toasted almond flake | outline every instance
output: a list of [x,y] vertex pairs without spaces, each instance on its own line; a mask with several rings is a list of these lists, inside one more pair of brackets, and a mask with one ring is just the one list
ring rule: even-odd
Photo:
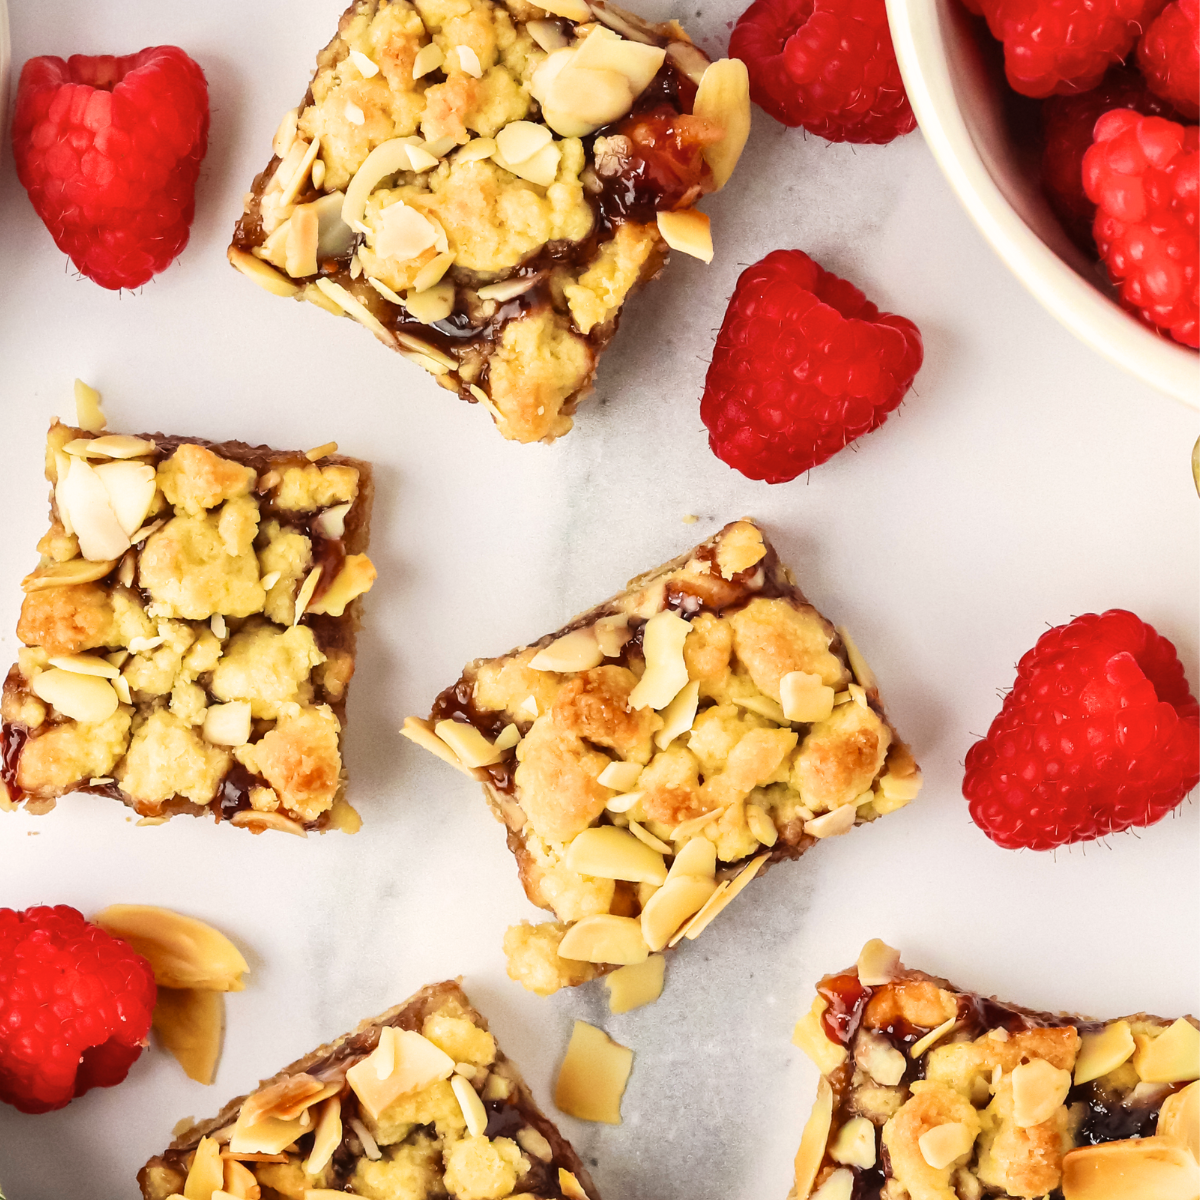
[[722,809],[717,808],[683,822],[672,831],[671,838],[676,843],[684,841],[700,834],[709,822],[720,816]]
[[974,1144],[975,1134],[966,1124],[959,1122],[948,1122],[929,1129],[918,1138],[918,1145],[925,1162],[936,1170],[948,1167],[957,1160],[970,1152]]
[[65,445],[64,450],[67,454],[123,460],[140,457],[151,453],[156,449],[156,445],[152,440],[121,434],[105,434],[92,439],[77,439]]
[[805,1126],[794,1164],[794,1194],[798,1197],[809,1197],[818,1171],[825,1157],[832,1122],[833,1094],[831,1086],[826,1078],[822,1077],[818,1082],[817,1096],[811,1113]]
[[347,102],[344,109],[344,115],[346,120],[354,125],[363,125],[365,121],[365,115],[361,107],[352,102]]
[[588,1196],[574,1174],[564,1168],[559,1168],[558,1173],[559,1189],[567,1200],[589,1200]]
[[405,138],[394,138],[380,144],[369,153],[347,187],[341,213],[343,222],[351,228],[360,232],[367,232],[363,218],[368,197],[384,179],[402,170],[410,170],[409,145]]
[[592,628],[587,627],[571,631],[538,651],[528,664],[532,670],[569,673],[587,670],[600,665],[604,657]]
[[291,178],[285,185],[277,203],[282,206],[290,205],[294,202],[309,175],[314,162],[320,149],[320,138],[314,138],[308,145],[300,162]]
[[117,693],[108,681],[93,674],[82,674],[54,667],[35,675],[29,685],[34,694],[64,716],[84,724],[96,724],[104,721],[116,711],[118,704]]
[[205,1085],[212,1083],[220,1051],[225,1020],[224,996],[221,992],[198,989],[178,989],[159,987],[153,1015],[153,1027],[163,1045],[181,1066],[188,1077]]
[[647,830],[640,823],[630,820],[627,828],[641,841],[652,849],[664,854],[673,854],[673,847],[655,836]]
[[[224,1166],[224,1192],[238,1200],[249,1200],[258,1190],[257,1180],[253,1172],[237,1159],[226,1158],[223,1153],[222,1158]],[[224,1197],[214,1193],[215,1200],[224,1200]]]
[[456,290],[452,282],[444,281],[421,291],[412,290],[403,298],[403,303],[409,315],[421,323],[429,325],[447,318],[453,312],[456,294]]
[[361,1143],[365,1157],[372,1161],[382,1159],[382,1154],[375,1140],[362,1122],[357,1118],[348,1118],[347,1123]]
[[100,392],[76,378],[74,382],[74,396],[76,408],[76,423],[78,427],[92,433],[101,433],[106,427],[106,419],[102,409]]
[[402,307],[404,304],[404,299],[392,289],[381,281],[371,276],[367,276],[367,283],[385,299],[391,303]]
[[526,28],[530,35],[538,46],[549,53],[568,46],[568,40],[561,27],[556,21],[548,20],[531,20],[526,23]]
[[594,19],[592,11],[584,0],[550,0],[549,4],[538,4],[539,7],[555,16],[577,23],[590,21]]
[[307,838],[307,832],[302,824],[277,812],[264,812],[251,809],[237,812],[231,820],[233,825],[250,829],[254,834],[259,834],[269,829],[286,833],[303,838]]
[[356,252],[351,259],[349,270],[350,275],[352,279],[357,279],[362,276],[363,270],[360,258]]
[[836,708],[846,703],[850,702],[853,698],[848,690],[835,693],[834,704]]
[[[278,1154],[309,1129],[300,1119],[284,1120],[272,1117],[266,1117],[252,1124],[245,1122],[240,1113],[229,1140],[230,1151],[238,1155],[252,1153]],[[238,816],[246,815],[240,812]]]
[[[1191,1200],[1200,1193],[1200,1165],[1179,1142],[1157,1136],[1080,1147],[1071,1151],[1063,1158],[1061,1187],[1066,1200]],[[1114,1191],[1114,1181],[1119,1181],[1119,1191]]]
[[417,51],[414,61],[412,71],[414,81],[440,68],[444,65],[444,54],[442,50],[436,43],[430,42]]
[[96,676],[108,679],[116,678],[119,674],[117,667],[105,659],[98,656],[84,653],[51,656],[48,661],[50,666],[79,674]]
[[[312,522],[313,529],[321,536],[330,539],[341,539],[345,533],[345,519],[352,507],[352,503],[344,503],[322,510]],[[330,444],[336,446],[336,442]]]
[[1153,1083],[1167,1083],[1186,1082],[1200,1078],[1200,1031],[1185,1018],[1180,1018],[1156,1037],[1143,1034],[1134,1034],[1135,1048],[1132,1063],[1142,1081]]
[[418,271],[413,284],[412,293],[419,293],[427,290],[438,284],[454,261],[454,256],[448,253],[440,253]]
[[549,142],[529,158],[521,162],[513,162],[505,158],[499,146],[493,157],[493,161],[506,170],[519,177],[542,187],[549,187],[556,179],[561,158],[561,148],[557,143]]
[[1114,1070],[1128,1060],[1134,1054],[1135,1042],[1128,1021],[1121,1020],[1112,1022],[1101,1031],[1083,1034],[1079,1051],[1075,1062],[1074,1081],[1078,1085],[1092,1081]]
[[690,630],[690,624],[671,610],[664,610],[649,618],[643,629],[643,643],[646,665],[645,672],[630,694],[629,703],[635,709],[648,707],[658,711],[664,709],[688,683],[687,667],[683,657],[683,645]]
[[497,737],[493,747],[499,752],[516,746],[522,740],[518,727],[514,724],[510,723],[502,729],[501,733]]
[[67,511],[83,557],[92,561],[107,561],[120,557],[130,546],[129,539],[113,508],[110,496],[102,478],[92,466],[82,458],[73,457],[67,475],[55,490],[58,507]]
[[150,637],[135,636],[129,639],[129,649],[134,653],[144,653],[157,648],[165,642],[165,638],[162,635]]
[[298,108],[294,108],[287,111],[282,118],[274,136],[272,144],[273,153],[281,159],[285,157],[295,141],[297,130],[297,124],[299,112]]
[[644,791],[634,791],[623,793],[611,797],[605,806],[608,811],[615,814],[622,814],[627,812],[644,796]]
[[1173,1093],[1162,1100],[1156,1132],[1157,1136],[1180,1143],[1188,1149],[1194,1158],[1200,1161],[1200,1082],[1193,1082],[1178,1092]]
[[346,1080],[372,1119],[377,1120],[380,1114],[399,1097],[422,1089],[452,1076],[455,1062],[430,1041],[414,1031],[394,1028],[392,1035],[393,1045],[386,1053],[393,1059],[393,1069],[384,1079],[379,1078],[373,1061],[377,1049],[346,1072]]
[[714,255],[710,221],[707,215],[695,209],[677,211],[658,211],[657,222],[659,232],[670,248],[710,264]]
[[89,779],[89,785],[95,787],[105,786],[116,781],[113,777],[105,776],[97,776]]
[[386,1026],[380,1030],[375,1050],[370,1056],[369,1061],[375,1073],[375,1078],[381,1081],[386,1080],[396,1070],[396,1029]]
[[455,154],[455,163],[464,165],[471,162],[484,160],[491,157],[496,153],[497,145],[495,140],[491,138],[478,137],[471,140]]
[[105,487],[110,506],[122,531],[129,537],[140,529],[153,503],[156,487],[155,469],[145,462],[129,461],[112,461],[99,464],[92,468]]
[[650,848],[629,831],[612,826],[595,826],[582,831],[567,845],[564,860],[569,870],[585,876],[659,885],[667,879],[667,872],[662,853]]
[[463,71],[474,78],[481,78],[483,74],[483,68],[477,53],[473,48],[465,45],[460,45],[455,48],[460,66]]
[[691,729],[697,711],[699,696],[699,681],[694,680],[685,685],[666,708],[662,710],[663,727],[655,733],[654,740],[659,750],[666,750],[677,737]]
[[644,942],[639,921],[635,918],[604,914],[596,914],[582,918],[570,926],[560,942],[557,955],[566,959],[622,965],[644,961],[649,951]]
[[374,248],[381,257],[409,261],[435,245],[437,238],[437,229],[423,214],[403,201],[397,201],[384,208],[380,216],[380,229],[374,236]]
[[717,889],[714,879],[685,875],[672,877],[647,900],[641,915],[642,935],[651,951],[657,951],[666,947],[671,938],[688,920],[701,910]]
[[557,1078],[554,1102],[560,1110],[578,1119],[620,1125],[620,1104],[632,1067],[634,1052],[614,1042],[601,1030],[577,1019]]
[[792,1043],[805,1052],[824,1077],[833,1073],[849,1056],[845,1046],[831,1040],[825,1030],[822,1017],[829,1004],[818,994],[814,999],[808,1012],[798,1020],[792,1034]]
[[526,120],[518,120],[509,123],[498,132],[495,138],[496,147],[502,156],[508,163],[517,164],[525,163],[553,140],[553,134],[546,126]]
[[843,835],[853,828],[857,815],[856,805],[846,804],[804,823],[804,831],[815,838],[823,838]]
[[498,750],[474,725],[452,720],[441,720],[434,726],[434,734],[447,745],[462,763],[471,768],[479,768],[499,762],[506,752],[504,748]]
[[473,1136],[485,1135],[488,1124],[488,1114],[477,1092],[470,1082],[458,1074],[451,1076],[451,1086],[457,1099],[469,1132]]
[[129,535],[132,546],[137,546],[165,524],[165,519],[159,518],[152,522],[142,526]]
[[548,1163],[553,1160],[554,1152],[548,1140],[536,1129],[532,1126],[524,1126],[515,1133],[515,1139],[522,1149],[533,1158]]
[[128,681],[122,676],[113,680],[112,684],[120,702],[124,704],[132,704],[132,697]]
[[206,711],[202,729],[203,739],[211,744],[230,747],[242,746],[249,742],[252,728],[251,706],[249,701],[233,701],[228,703],[212,705]]
[[838,1168],[826,1177],[819,1187],[811,1193],[811,1200],[852,1200],[854,1190],[855,1176],[851,1170],[844,1168]]
[[715,844],[706,838],[694,838],[678,850],[672,863],[668,878],[675,878],[681,875],[712,879],[715,877],[717,857]]
[[900,952],[877,938],[868,941],[861,950],[857,962],[858,977],[862,984],[869,987],[882,986],[892,982],[898,975],[901,969]]
[[245,987],[241,977],[249,971],[247,962],[235,945],[224,935],[208,924],[168,909],[153,906],[117,904],[109,906],[92,918],[93,922],[114,936],[130,943],[135,951],[150,962],[157,984],[165,987],[219,991],[241,991]]
[[[425,141],[422,146],[433,156],[440,159],[457,147],[458,143],[454,136],[449,135]],[[445,246],[438,247],[444,250]]]
[[596,26],[576,51],[571,65],[573,69],[615,72],[624,78],[634,100],[646,89],[663,64],[666,54],[665,48],[624,37],[608,29]]
[[338,445],[337,441],[330,441],[310,450],[305,453],[305,457],[311,462],[316,462],[321,459],[337,453]]
[[863,708],[869,710],[869,705],[864,688],[854,683],[848,684],[848,689],[854,702],[858,704]]
[[481,300],[491,300],[503,302],[524,294],[540,282],[544,276],[540,274],[534,276],[516,277],[479,288],[477,294]]
[[101,580],[117,566],[118,558],[92,561],[81,558],[77,558],[58,563],[50,563],[33,571],[22,580],[22,589],[27,593],[53,587],[67,586]]
[[[603,786],[608,787],[620,792],[628,792],[634,789],[643,769],[639,763],[630,762],[612,761],[606,766],[597,777],[597,781]],[[536,716],[536,701],[534,715]]]
[[350,49],[348,56],[350,60],[364,78],[372,78],[379,73],[379,67],[367,55],[356,49]]
[[411,741],[434,754],[445,762],[474,779],[475,773],[462,761],[447,743],[440,738],[420,719],[413,717],[407,717],[399,732]]
[[910,1058],[915,1061],[923,1055],[933,1046],[953,1030],[957,1025],[957,1017],[951,1017],[917,1041],[909,1050]]
[[201,1197],[211,1197],[212,1193],[221,1189],[224,1181],[223,1165],[220,1155],[220,1148],[215,1138],[206,1136],[201,1138],[194,1154],[184,1187],[184,1192],[190,1196]]
[[342,1140],[341,1101],[338,1096],[332,1096],[324,1102],[321,1112],[316,1124],[313,1142],[309,1156],[304,1165],[305,1173],[311,1176],[319,1175],[331,1159]]
[[1050,1120],[1063,1104],[1072,1085],[1071,1072],[1057,1068],[1043,1059],[1035,1059],[1018,1065],[1012,1071],[1013,1120],[1019,1128],[1026,1129]]
[[718,890],[721,894],[713,896],[710,900],[683,929],[683,935],[694,941],[708,926],[740,893],[755,877],[770,856],[765,852],[752,860],[743,868],[735,878],[722,884]]
[[284,243],[284,269],[293,279],[316,275],[319,238],[319,219],[314,205],[301,205],[296,207],[288,222],[286,239]]
[[712,171],[716,190],[720,190],[732,175],[749,135],[751,123],[751,106],[747,66],[740,59],[720,59],[707,67],[699,83],[692,112],[721,127],[723,134],[719,140],[704,147],[704,157]]
[[270,293],[284,297],[293,297],[300,291],[299,287],[274,268],[253,255],[231,246],[227,252],[227,259],[237,270]]
[[396,339],[392,333],[384,327],[367,308],[344,288],[327,278],[319,278],[315,284],[316,288],[336,305],[362,324],[387,345],[394,346]]
[[706,71],[712,64],[706,55],[690,42],[672,41],[667,48],[667,57],[671,59],[679,70],[694,84],[699,85]]
[[269,573],[261,578],[260,584],[264,590],[269,592],[279,581],[282,576],[282,572],[278,570]]
[[654,1003],[662,994],[665,970],[665,957],[660,954],[652,954],[642,962],[624,966],[606,976],[604,981],[609,993],[609,1004],[610,1012],[617,1015]]
[[[323,185],[326,172],[325,162],[318,157],[313,163],[310,171],[312,183],[315,188],[319,188]],[[340,206],[340,193],[337,197]]]
[[782,676],[779,684],[782,710],[788,722],[811,723],[824,720],[830,716],[834,708],[835,694],[833,688],[824,685],[819,674],[794,671]]
[[762,695],[755,695],[747,697],[733,697],[733,701],[737,706],[765,717],[780,725],[787,725],[787,720],[780,705],[769,697]]
[[377,570],[366,554],[347,555],[338,574],[325,592],[316,600],[308,604],[307,611],[311,613],[342,616],[350,602],[369,591],[377,577]]
[[137,564],[136,554],[132,548],[122,557],[117,573],[117,580],[124,587],[131,588],[134,582]]
[[747,824],[751,832],[760,844],[770,847],[774,845],[778,839],[778,830],[766,809],[757,804],[747,803],[745,809]]
[[879,787],[884,796],[888,801],[895,802],[894,807],[900,807],[919,796],[923,781],[920,771],[915,771],[912,775],[898,777],[888,772],[879,778]]
[[597,641],[605,657],[619,657],[625,645],[633,635],[628,627],[629,617],[628,613],[617,613],[605,616],[596,621],[593,628]]
[[448,369],[454,368],[457,364],[454,359],[444,354],[428,343],[404,331],[400,331],[396,336],[404,348],[423,354]]

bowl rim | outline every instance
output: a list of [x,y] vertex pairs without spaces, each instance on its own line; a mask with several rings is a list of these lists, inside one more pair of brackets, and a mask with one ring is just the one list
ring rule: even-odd
[[1200,410],[1200,358],[1193,350],[1160,337],[1121,308],[1067,264],[1026,224],[1002,193],[976,147],[959,106],[949,70],[938,0],[886,0],[894,45],[906,90],[924,137],[938,165],[981,233],[1029,292],[1072,333],[1115,364],[1190,407]]

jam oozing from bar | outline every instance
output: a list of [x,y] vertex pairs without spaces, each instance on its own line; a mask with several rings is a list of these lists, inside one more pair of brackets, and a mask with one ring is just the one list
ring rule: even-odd
[[[312,597],[318,600],[329,588],[346,560],[348,540],[356,547],[362,520],[361,491],[345,518],[345,535],[341,538],[326,537],[313,527],[322,510],[303,512],[279,507],[271,488],[255,494],[261,519],[273,519],[287,530],[308,536],[312,549],[309,570],[316,566],[323,568]],[[215,442],[200,438],[152,433],[138,435],[155,444],[155,451],[137,460],[156,467],[184,444],[201,445],[219,456],[252,468],[260,479],[288,468],[313,466],[304,453],[284,451],[237,441]],[[249,794],[252,787],[268,787],[267,781],[251,773],[236,761],[219,784],[214,798],[206,807],[221,821],[251,808]],[[0,721],[0,776],[13,803],[27,798],[17,779],[21,754],[30,738],[40,736],[18,722]],[[355,639],[352,620],[307,612],[300,621],[311,628],[318,647],[326,655],[351,648]],[[74,790],[128,802],[129,798],[117,782],[94,784],[80,779]],[[335,702],[314,677],[314,704],[328,704],[344,724],[344,696]],[[195,811],[197,807],[189,802],[175,800],[162,805],[162,812]],[[209,704],[218,702],[208,690],[212,675],[204,673],[196,680],[205,690]],[[132,590],[137,593],[144,608],[154,600],[135,580]],[[104,589],[114,588],[117,569],[97,582]],[[61,721],[51,716],[38,728],[44,732]],[[96,647],[86,653],[100,655],[120,647]],[[9,672],[9,685],[21,676],[15,667]],[[322,819],[305,823],[307,829],[320,828]],[[336,463],[345,461],[332,455],[321,462]]]

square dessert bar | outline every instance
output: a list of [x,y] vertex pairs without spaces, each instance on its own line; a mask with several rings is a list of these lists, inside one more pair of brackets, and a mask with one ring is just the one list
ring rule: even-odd
[[528,899],[556,915],[556,922],[510,928],[505,944],[511,976],[541,995],[578,983],[699,934],[760,869],[903,806],[917,795],[921,780],[915,761],[884,715],[874,678],[844,630],[837,630],[806,600],[756,524],[745,520],[731,524],[687,554],[632,581],[626,590],[535,643],[497,658],[476,660],[437,699],[428,720],[408,719],[403,733],[478,779],[506,831]]
[[983,1197],[1058,1198],[1065,1200],[1183,1200],[1200,1195],[1200,1082],[1200,1027],[1193,1016],[1171,1021],[1142,1014],[1108,1022],[1036,1011],[962,991],[945,980],[902,967],[897,952],[876,939],[867,944],[854,967],[821,980],[810,1012],[797,1025],[794,1039],[822,1071],[816,1102],[795,1161],[795,1185],[788,1200],[908,1200],[979,1200]]
[[273,294],[305,300],[360,321],[380,340],[434,375],[440,385],[485,408],[504,437],[522,442],[551,441],[570,430],[576,404],[590,391],[599,355],[614,336],[622,307],[635,287],[660,273],[671,247],[711,260],[709,220],[691,206],[730,177],[750,129],[747,69],[736,59],[711,64],[675,21],[654,26],[601,0],[549,0],[545,7],[518,0],[354,0],[323,52],[302,105],[286,114],[273,140],[274,155],[249,192],[228,253],[232,264]]
[[518,1195],[547,1200],[599,1200],[599,1195],[572,1147],[541,1112],[513,1063],[499,1049],[485,1019],[472,1007],[457,982],[449,981],[424,988],[409,1000],[285,1068],[250,1095],[233,1100],[215,1117],[184,1130],[164,1153],[151,1159],[137,1176],[144,1200],[173,1200],[210,1195],[214,1188],[236,1197],[331,1197],[345,1193],[371,1200],[413,1200],[446,1196],[468,1200]]
[[42,562],[27,578],[17,633],[23,647],[2,688],[3,748],[0,807],[46,812],[68,791],[82,790],[117,798],[151,821],[204,812],[253,830],[357,829],[358,819],[345,800],[342,742],[347,686],[354,669],[360,599],[376,577],[366,553],[372,498],[371,465],[337,455],[335,443],[307,453],[175,437],[97,434],[55,422],[48,432],[45,472],[52,486],[50,529],[38,544]]

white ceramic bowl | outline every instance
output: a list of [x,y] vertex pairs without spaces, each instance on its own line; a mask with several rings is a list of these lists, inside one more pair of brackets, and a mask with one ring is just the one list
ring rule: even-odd
[[1034,166],[1023,160],[1005,123],[1002,107],[1003,76],[980,45],[980,27],[958,0],[887,0],[893,39],[906,88],[924,136],[942,170],[977,226],[1017,277],[1058,320],[1089,345],[1141,379],[1194,408],[1200,408],[1200,357],[1196,352],[1158,336],[1125,311],[1107,294],[1097,268],[1069,241],[1042,195]]

